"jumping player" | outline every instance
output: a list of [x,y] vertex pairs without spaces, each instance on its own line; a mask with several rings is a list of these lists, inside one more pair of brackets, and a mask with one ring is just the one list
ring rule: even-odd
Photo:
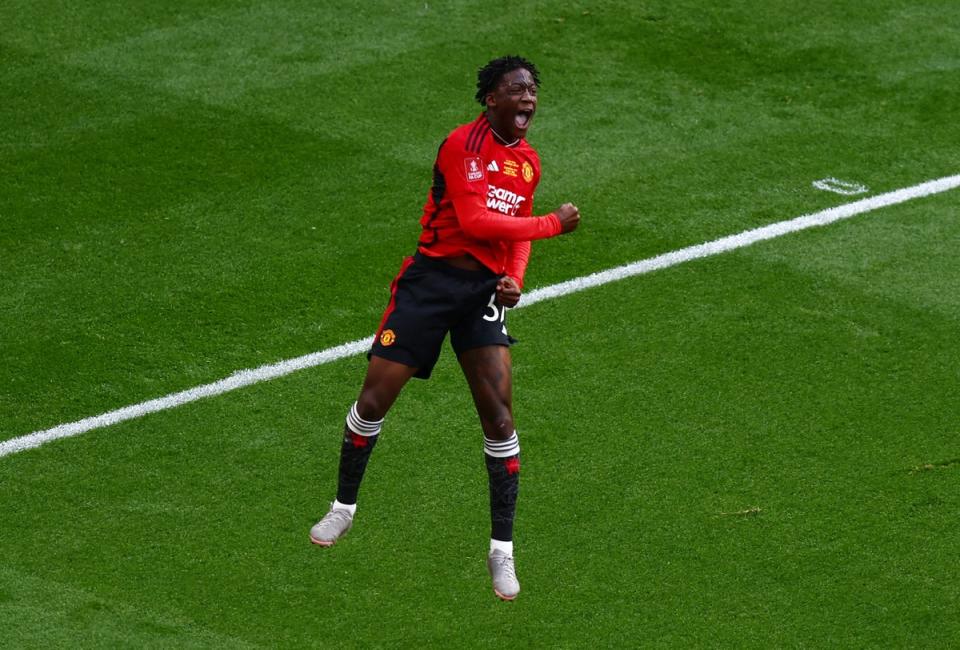
[[511,340],[506,331],[506,310],[519,302],[532,241],[576,230],[580,219],[578,208],[568,202],[547,216],[532,216],[533,195],[540,178],[539,157],[524,138],[535,114],[540,83],[537,67],[522,57],[506,56],[493,60],[478,71],[476,99],[485,108],[477,119],[454,130],[440,145],[433,171],[433,181],[421,220],[422,230],[416,253],[404,260],[391,288],[391,296],[370,351],[367,373],[358,398],[347,414],[340,457],[338,491],[328,514],[309,531],[312,543],[331,546],[352,527],[360,483],[386,414],[410,377],[429,379],[447,332],[470,388],[483,431],[492,525],[488,567],[497,597],[512,601],[520,590],[514,567],[512,537],[520,470],[519,443],[512,416]]

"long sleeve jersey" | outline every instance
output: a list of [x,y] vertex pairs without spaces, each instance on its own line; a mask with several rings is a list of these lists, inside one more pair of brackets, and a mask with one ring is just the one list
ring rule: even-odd
[[561,227],[559,219],[554,213],[541,217],[532,216],[533,195],[540,178],[540,162],[536,152],[523,138],[510,146],[502,144],[492,131],[485,114],[481,114],[477,119],[454,130],[440,145],[433,171],[433,182],[420,223],[423,229],[418,244],[420,253],[433,257],[452,257],[468,253],[496,274],[513,276],[522,286],[530,251],[530,241],[560,235]]

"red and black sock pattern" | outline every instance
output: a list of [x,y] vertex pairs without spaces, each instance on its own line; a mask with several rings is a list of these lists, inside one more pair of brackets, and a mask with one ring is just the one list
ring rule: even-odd
[[362,419],[357,412],[355,402],[347,416],[340,456],[338,488],[337,493],[337,501],[344,504],[356,504],[358,493],[370,455],[377,441],[384,420],[374,421],[367,421]]
[[511,437],[501,442],[484,438],[485,459],[489,482],[491,522],[491,538],[502,541],[512,541],[516,505],[519,489],[520,467],[520,449],[517,435],[515,430]]

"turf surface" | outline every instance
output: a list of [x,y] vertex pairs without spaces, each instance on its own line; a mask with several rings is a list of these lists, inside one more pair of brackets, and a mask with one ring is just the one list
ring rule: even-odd
[[[359,386],[365,362],[356,357],[0,459],[0,630],[9,646],[681,646],[948,646],[960,639],[956,532],[958,458],[958,195],[955,191],[514,312],[516,413],[525,457],[516,555],[524,592],[515,604],[495,601],[485,576],[486,496],[479,434],[464,381],[448,351],[431,381],[412,384],[391,413],[363,489],[357,525],[332,551],[310,546],[305,534],[332,494],[340,423]],[[577,234],[537,244],[527,286],[540,286],[847,202],[810,184],[828,175],[864,184],[870,195],[957,173],[960,7],[948,2],[749,2],[336,3],[288,1],[268,3],[3,3],[0,14],[0,440],[217,380],[233,372],[354,340],[374,330],[398,261],[412,249],[437,145],[449,129],[474,117],[473,71],[492,56],[518,51],[538,62],[544,82],[531,139],[544,160],[538,212],[573,199],[585,215]]]

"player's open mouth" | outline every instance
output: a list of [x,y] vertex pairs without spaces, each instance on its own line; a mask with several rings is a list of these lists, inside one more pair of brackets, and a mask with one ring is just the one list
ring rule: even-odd
[[522,130],[527,130],[533,115],[533,110],[523,109],[517,112],[515,116],[514,123],[517,129]]

